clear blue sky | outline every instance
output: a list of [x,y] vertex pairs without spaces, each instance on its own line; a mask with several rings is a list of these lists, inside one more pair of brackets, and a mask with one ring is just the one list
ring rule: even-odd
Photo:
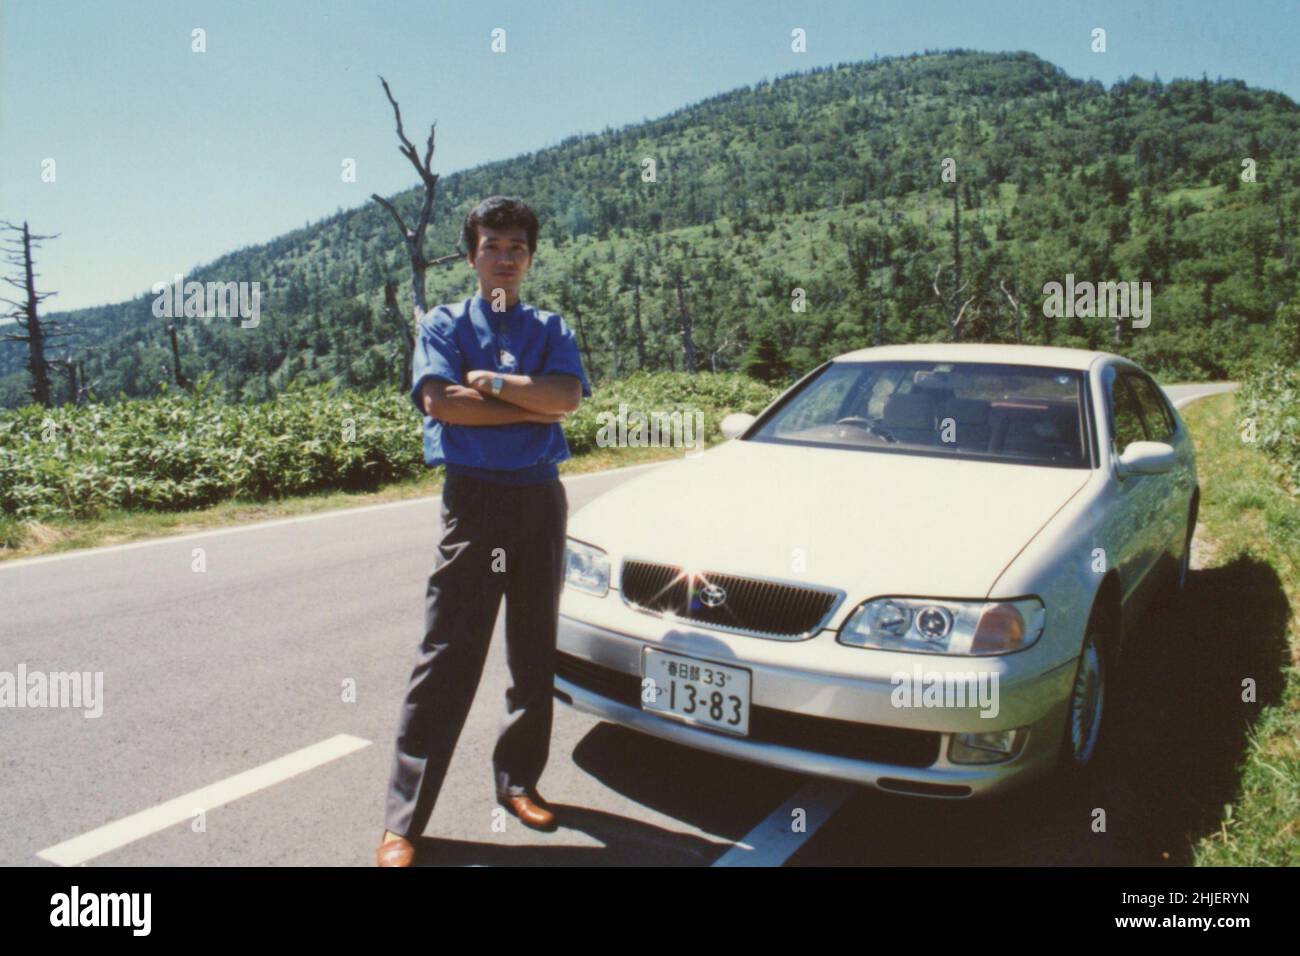
[[[416,184],[413,173],[397,153],[390,111],[375,76],[382,71],[394,88],[413,140],[438,119],[435,171],[445,174],[556,143],[567,135],[654,118],[722,91],[814,66],[956,46],[989,51],[1029,50],[1076,76],[1111,83],[1122,77],[1232,77],[1300,99],[1300,4],[1293,0],[1223,3],[1204,0],[1055,2],[1051,0],[781,0],[607,0],[408,2],[177,2],[173,0],[0,0],[0,219],[29,220],[36,231],[63,235],[46,245],[39,264],[44,288],[60,292],[46,307],[62,309],[122,300],[240,246],[266,241],[307,222]],[[1108,52],[1090,52],[1090,30],[1107,29]],[[507,54],[489,52],[491,30],[506,29]],[[790,51],[790,30],[807,30],[808,53]],[[207,53],[190,52],[193,28],[206,29]],[[357,160],[357,182],[340,181],[343,158]],[[56,159],[57,182],[41,182],[41,162]]]

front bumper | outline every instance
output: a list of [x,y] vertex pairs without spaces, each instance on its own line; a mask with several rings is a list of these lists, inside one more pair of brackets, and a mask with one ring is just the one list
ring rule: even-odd
[[[1073,662],[1034,674],[1033,656],[1023,653],[1001,657],[963,658],[867,650],[837,644],[834,630],[826,629],[803,641],[776,641],[701,628],[627,608],[612,591],[606,600],[577,594],[566,588],[559,624],[555,695],[575,708],[626,727],[703,750],[796,772],[868,784],[886,791],[938,797],[963,798],[988,795],[1027,780],[1053,766],[1059,748],[1074,671]],[[646,645],[747,670],[752,673],[750,734],[744,738],[685,723],[640,708],[641,654]],[[982,717],[976,708],[896,707],[892,674],[911,671],[920,663],[927,672],[984,670],[998,673],[997,715]],[[996,764],[955,764],[948,757],[953,735],[1023,728],[1028,732],[1016,756]]]

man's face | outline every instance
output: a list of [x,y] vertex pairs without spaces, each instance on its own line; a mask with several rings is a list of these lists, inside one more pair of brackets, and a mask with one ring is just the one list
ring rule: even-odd
[[468,257],[472,268],[476,271],[484,296],[491,301],[495,288],[503,289],[507,299],[513,299],[517,297],[520,284],[531,265],[531,255],[528,248],[527,234],[523,227],[509,227],[501,229],[478,226],[478,247]]

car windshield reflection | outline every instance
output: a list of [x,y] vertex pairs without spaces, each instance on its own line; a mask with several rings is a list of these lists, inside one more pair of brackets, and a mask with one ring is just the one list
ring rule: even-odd
[[749,440],[922,455],[931,455],[1065,467],[1089,468],[1083,373],[1074,370],[1013,365],[934,362],[834,362],[770,414]]

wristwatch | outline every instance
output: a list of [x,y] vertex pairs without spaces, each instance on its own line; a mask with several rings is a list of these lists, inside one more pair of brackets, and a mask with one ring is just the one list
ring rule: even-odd
[[502,376],[498,374],[493,376],[491,380],[490,389],[493,396],[499,396],[504,385],[504,380]]

